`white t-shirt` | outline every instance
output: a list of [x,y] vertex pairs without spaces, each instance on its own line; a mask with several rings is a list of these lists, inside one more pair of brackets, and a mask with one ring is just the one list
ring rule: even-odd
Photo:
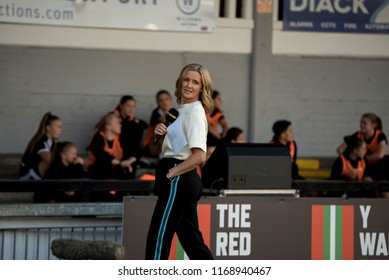
[[164,139],[162,147],[162,156],[168,158],[175,158],[181,160],[186,160],[191,154],[191,148],[199,148],[206,152],[206,147],[207,133],[208,131],[206,115],[203,107],[201,101],[194,101],[196,102],[181,105],[179,109],[179,115],[176,121],[168,127],[168,132]]

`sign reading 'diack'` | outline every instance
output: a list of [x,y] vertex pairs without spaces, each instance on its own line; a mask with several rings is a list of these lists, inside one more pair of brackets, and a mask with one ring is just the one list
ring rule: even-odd
[[389,33],[389,1],[385,0],[285,0],[283,3],[283,30],[290,30],[313,31],[342,32],[355,32],[378,33]]
[[[326,198],[234,197],[211,197],[201,199],[198,206],[199,226],[205,242],[216,259],[295,259],[299,260],[310,259],[389,259],[389,221],[386,216],[389,210],[389,199],[351,199],[345,200]],[[147,232],[151,217],[156,201],[156,197],[127,197],[124,201],[123,232],[123,241],[126,251],[126,259],[144,259]],[[183,259],[187,257],[176,236],[171,246],[170,259]]]

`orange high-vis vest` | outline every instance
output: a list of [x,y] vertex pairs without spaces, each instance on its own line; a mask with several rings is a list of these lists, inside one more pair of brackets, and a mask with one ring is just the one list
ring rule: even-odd
[[[120,135],[115,135],[113,139],[113,143],[112,147],[109,147],[108,142],[108,141],[105,137],[105,133],[103,132],[98,133],[103,137],[104,141],[104,146],[103,150],[114,157],[114,158],[118,160],[122,160],[123,156],[123,151],[120,143],[119,136]],[[92,165],[96,160],[96,159],[95,155],[91,152],[89,154],[89,159],[88,166]]]
[[355,168],[352,166],[350,161],[343,155],[341,155],[342,163],[343,168],[342,169],[341,175],[344,176],[351,170],[356,170],[357,175],[357,179],[358,181],[362,181],[364,173],[366,166],[364,160],[360,160],[358,163],[358,167],[356,168]]
[[154,133],[155,127],[151,127],[149,126],[147,130],[146,136],[145,137],[143,141],[143,146],[144,148],[148,147],[151,142],[153,141],[154,137]]
[[224,112],[220,111],[215,114],[215,115],[211,117],[211,116],[208,112],[207,117],[207,119],[209,123],[212,127],[216,127],[218,124],[220,119],[223,115],[223,113]]
[[289,147],[290,154],[292,163],[296,152],[295,142],[293,141],[294,142],[290,142]]
[[[378,149],[379,144],[378,142],[378,138],[382,133],[382,131],[376,129],[375,134],[371,142],[369,143],[366,142],[367,154],[367,155],[374,154]],[[358,132],[357,136],[358,138],[359,139],[366,140],[365,138],[365,134],[362,132]],[[381,160],[370,160],[369,163],[377,163]]]

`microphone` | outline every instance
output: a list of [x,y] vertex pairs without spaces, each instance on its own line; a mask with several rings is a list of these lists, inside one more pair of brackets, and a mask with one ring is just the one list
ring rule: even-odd
[[[167,127],[173,123],[177,118],[179,114],[179,113],[175,108],[171,108],[165,116],[166,120],[164,124]],[[158,142],[161,137],[161,135],[157,135],[159,134],[155,135],[154,140],[153,138],[153,143],[154,145],[158,143]]]

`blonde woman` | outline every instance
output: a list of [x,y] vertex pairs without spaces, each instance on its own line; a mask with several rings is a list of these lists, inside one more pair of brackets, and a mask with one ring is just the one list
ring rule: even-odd
[[180,107],[178,119],[168,128],[162,123],[158,124],[153,132],[157,135],[165,135],[162,147],[162,158],[157,165],[155,186],[158,193],[158,201],[151,222],[147,239],[146,252],[146,259],[168,259],[171,244],[174,234],[176,233],[186,253],[190,259],[213,259],[212,254],[204,243],[198,224],[197,209],[197,203],[201,196],[203,187],[201,179],[196,171],[197,167],[205,162],[206,158],[207,119],[205,114],[212,110],[213,102],[211,97],[212,91],[211,80],[208,70],[199,64],[189,64],[183,68],[176,82],[175,96]]

